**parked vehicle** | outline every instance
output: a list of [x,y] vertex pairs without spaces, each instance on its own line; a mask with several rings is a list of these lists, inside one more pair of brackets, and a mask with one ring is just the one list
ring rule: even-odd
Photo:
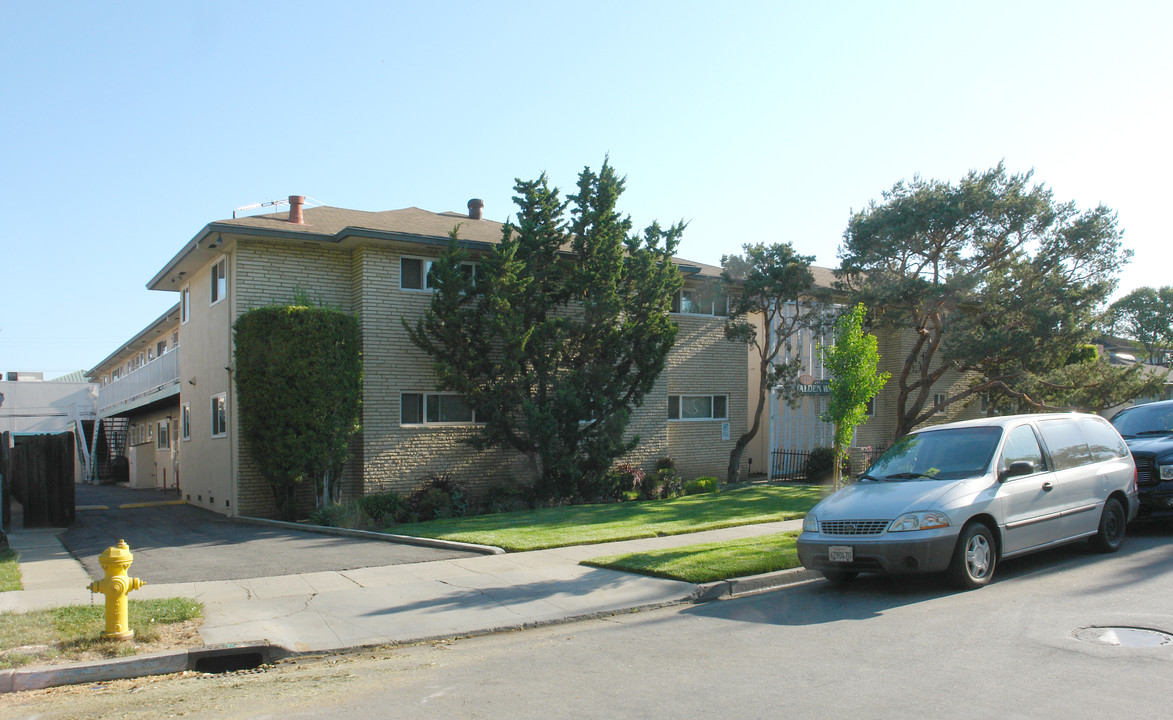
[[1125,439],[1131,451],[1136,466],[1139,497],[1139,517],[1173,515],[1173,401],[1160,401],[1136,406],[1121,411],[1112,417],[1111,422]]
[[1124,541],[1125,525],[1137,512],[1136,472],[1128,447],[1110,423],[1098,416],[1072,413],[994,417],[935,426],[906,435],[895,443],[854,482],[820,502],[807,514],[797,545],[801,563],[833,581],[846,581],[861,573],[945,572],[961,588],[976,588],[988,584],[1000,560],[1087,538],[1098,552],[1115,552]]

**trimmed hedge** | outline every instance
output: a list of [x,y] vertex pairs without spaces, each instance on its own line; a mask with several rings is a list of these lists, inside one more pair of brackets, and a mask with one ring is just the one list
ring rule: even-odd
[[279,514],[286,520],[297,519],[296,493],[299,482],[314,482],[318,508],[339,500],[343,464],[349,459],[348,441],[359,429],[362,374],[360,333],[357,317],[339,311],[302,305],[268,306],[246,312],[235,323],[235,376],[241,433],[250,454],[273,491]]

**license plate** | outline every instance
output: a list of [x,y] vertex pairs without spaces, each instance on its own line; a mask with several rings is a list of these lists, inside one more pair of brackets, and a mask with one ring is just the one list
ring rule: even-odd
[[853,562],[853,546],[828,546],[829,561],[834,562]]

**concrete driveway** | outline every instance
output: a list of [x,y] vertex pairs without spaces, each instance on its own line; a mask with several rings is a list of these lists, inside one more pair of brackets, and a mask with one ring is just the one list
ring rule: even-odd
[[385,566],[477,556],[469,552],[423,547],[267,527],[234,520],[191,505],[163,504],[177,499],[176,493],[153,490],[134,490],[112,486],[77,485],[76,490],[76,523],[60,536],[61,541],[93,577],[103,576],[97,557],[108,547],[126,539],[134,558],[129,574],[153,584],[237,579]]

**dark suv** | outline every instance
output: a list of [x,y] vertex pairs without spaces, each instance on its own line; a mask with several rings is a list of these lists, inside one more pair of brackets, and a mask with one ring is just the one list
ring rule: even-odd
[[1111,418],[1111,422],[1125,439],[1132,453],[1136,467],[1140,504],[1138,516],[1173,515],[1173,400],[1138,405],[1121,411]]

